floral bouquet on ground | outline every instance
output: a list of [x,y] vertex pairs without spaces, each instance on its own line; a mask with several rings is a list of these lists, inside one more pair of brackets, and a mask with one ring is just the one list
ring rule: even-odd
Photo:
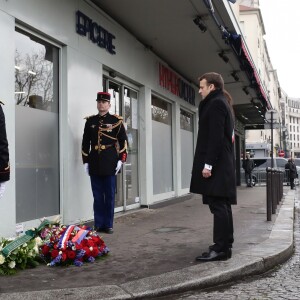
[[55,224],[53,225],[50,224],[40,231],[39,235],[42,240],[42,244],[40,247],[41,258],[50,266],[61,265],[73,265],[80,266],[85,262],[93,262],[98,258],[102,257],[108,253],[109,249],[105,244],[101,237],[99,237],[97,233],[87,226],[73,225],[66,226],[66,225]]
[[24,243],[15,249],[12,250],[8,255],[4,255],[2,251],[4,249],[10,244],[15,242],[17,238],[0,238],[0,275],[10,275],[15,274],[18,270],[22,270],[26,268],[35,267],[38,265],[37,259],[39,254],[39,250],[38,247],[41,243],[41,239],[38,237],[30,240]]

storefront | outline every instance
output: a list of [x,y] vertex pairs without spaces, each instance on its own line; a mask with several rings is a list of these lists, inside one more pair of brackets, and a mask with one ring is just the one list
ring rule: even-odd
[[28,0],[0,2],[0,25],[1,45],[0,58],[2,69],[0,76],[0,98],[5,104],[4,108],[9,143],[11,170],[11,179],[2,200],[0,236],[15,235],[16,229],[23,230],[39,224],[41,218],[53,218],[60,216],[65,224],[69,224],[93,219],[93,200],[89,178],[84,172],[81,160],[81,140],[86,116],[96,114],[96,92],[101,91],[111,92],[111,113],[122,115],[128,133],[129,155],[122,173],[117,177],[116,204],[115,212],[136,208],[188,193],[196,134],[196,112],[199,101],[198,88],[177,73],[116,22],[89,1],[39,1]]

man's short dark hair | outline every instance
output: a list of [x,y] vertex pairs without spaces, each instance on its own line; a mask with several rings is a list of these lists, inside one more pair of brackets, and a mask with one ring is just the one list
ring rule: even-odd
[[200,78],[199,76],[199,81],[206,79],[207,83],[210,84],[214,84],[215,88],[218,89],[224,90],[224,81],[221,75],[217,73],[213,72],[203,74]]

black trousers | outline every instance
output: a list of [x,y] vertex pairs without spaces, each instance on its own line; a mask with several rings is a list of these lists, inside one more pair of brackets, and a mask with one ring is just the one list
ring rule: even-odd
[[251,187],[252,185],[252,172],[245,172],[245,180],[248,187]]
[[220,252],[224,251],[225,252],[230,248],[231,248],[234,241],[233,232],[234,234],[232,211],[230,202],[228,198],[218,197],[207,197],[209,201],[209,206],[210,210],[213,215],[213,240],[214,244],[212,248],[215,252]]
[[290,176],[290,185],[292,190],[295,186],[294,181],[295,178],[291,178]]

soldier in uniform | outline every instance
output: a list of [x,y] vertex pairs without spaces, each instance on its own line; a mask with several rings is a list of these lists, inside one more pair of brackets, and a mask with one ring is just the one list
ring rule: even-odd
[[3,104],[0,100],[0,199],[1,199],[5,190],[5,182],[9,180],[10,178],[10,173],[9,156],[8,143],[6,133],[5,117],[4,114],[2,107]]
[[126,161],[127,155],[127,135],[123,123],[123,117],[109,114],[110,105],[110,94],[105,92],[97,92],[97,104],[98,114],[87,117],[82,140],[82,158],[85,170],[90,176],[91,184],[94,200],[93,208],[94,210],[94,223],[95,229],[99,232],[113,233],[113,225],[116,181],[116,174],[120,171],[122,164]]

